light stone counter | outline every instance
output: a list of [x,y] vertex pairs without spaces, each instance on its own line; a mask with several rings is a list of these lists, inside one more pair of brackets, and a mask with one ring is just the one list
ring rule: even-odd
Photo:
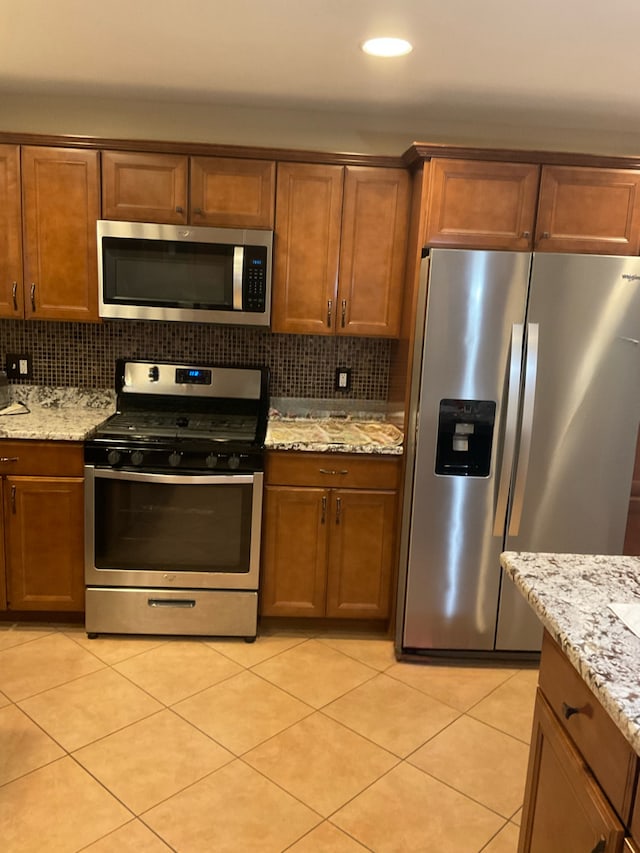
[[594,693],[636,753],[640,756],[640,639],[610,609],[609,604],[626,603],[640,604],[640,558],[633,557],[504,552],[501,557],[502,566],[526,598],[546,629],[561,647],[568,659]]
[[112,391],[15,385],[10,387],[10,395],[14,405],[0,411],[0,438],[13,439],[83,441],[91,435],[97,426],[115,411],[115,395]]

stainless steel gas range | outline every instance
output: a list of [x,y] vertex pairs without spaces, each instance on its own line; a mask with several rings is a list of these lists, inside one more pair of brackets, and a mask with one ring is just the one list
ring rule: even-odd
[[239,636],[251,641],[256,637],[263,479],[263,447],[268,415],[268,369],[123,360],[116,363],[117,410],[85,444],[85,546],[86,630],[89,638],[104,633]]

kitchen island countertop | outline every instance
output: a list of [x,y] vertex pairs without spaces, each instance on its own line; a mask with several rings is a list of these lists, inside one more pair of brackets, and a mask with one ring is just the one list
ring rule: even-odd
[[504,552],[501,557],[503,567],[530,604],[545,628],[562,649],[568,659],[599,700],[635,752],[640,756],[640,640],[610,608],[610,604],[627,603],[640,605],[640,557]]

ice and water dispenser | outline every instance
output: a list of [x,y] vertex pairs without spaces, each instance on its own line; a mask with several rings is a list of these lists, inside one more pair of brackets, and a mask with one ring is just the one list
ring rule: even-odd
[[435,472],[440,475],[485,477],[489,476],[496,407],[495,401],[479,400],[444,399],[440,401]]

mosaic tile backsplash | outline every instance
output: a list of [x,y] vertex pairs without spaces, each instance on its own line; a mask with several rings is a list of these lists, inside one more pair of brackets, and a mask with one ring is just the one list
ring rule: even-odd
[[[383,401],[387,399],[391,342],[385,339],[274,334],[262,329],[141,321],[109,321],[99,324],[35,321],[0,320],[0,361],[3,366],[6,353],[29,353],[32,357],[33,375],[28,384],[102,389],[113,389],[115,358],[124,357],[155,360],[267,366],[271,369],[270,396],[275,397],[291,397],[370,400]],[[352,386],[348,392],[334,390],[335,368],[351,367]]]

